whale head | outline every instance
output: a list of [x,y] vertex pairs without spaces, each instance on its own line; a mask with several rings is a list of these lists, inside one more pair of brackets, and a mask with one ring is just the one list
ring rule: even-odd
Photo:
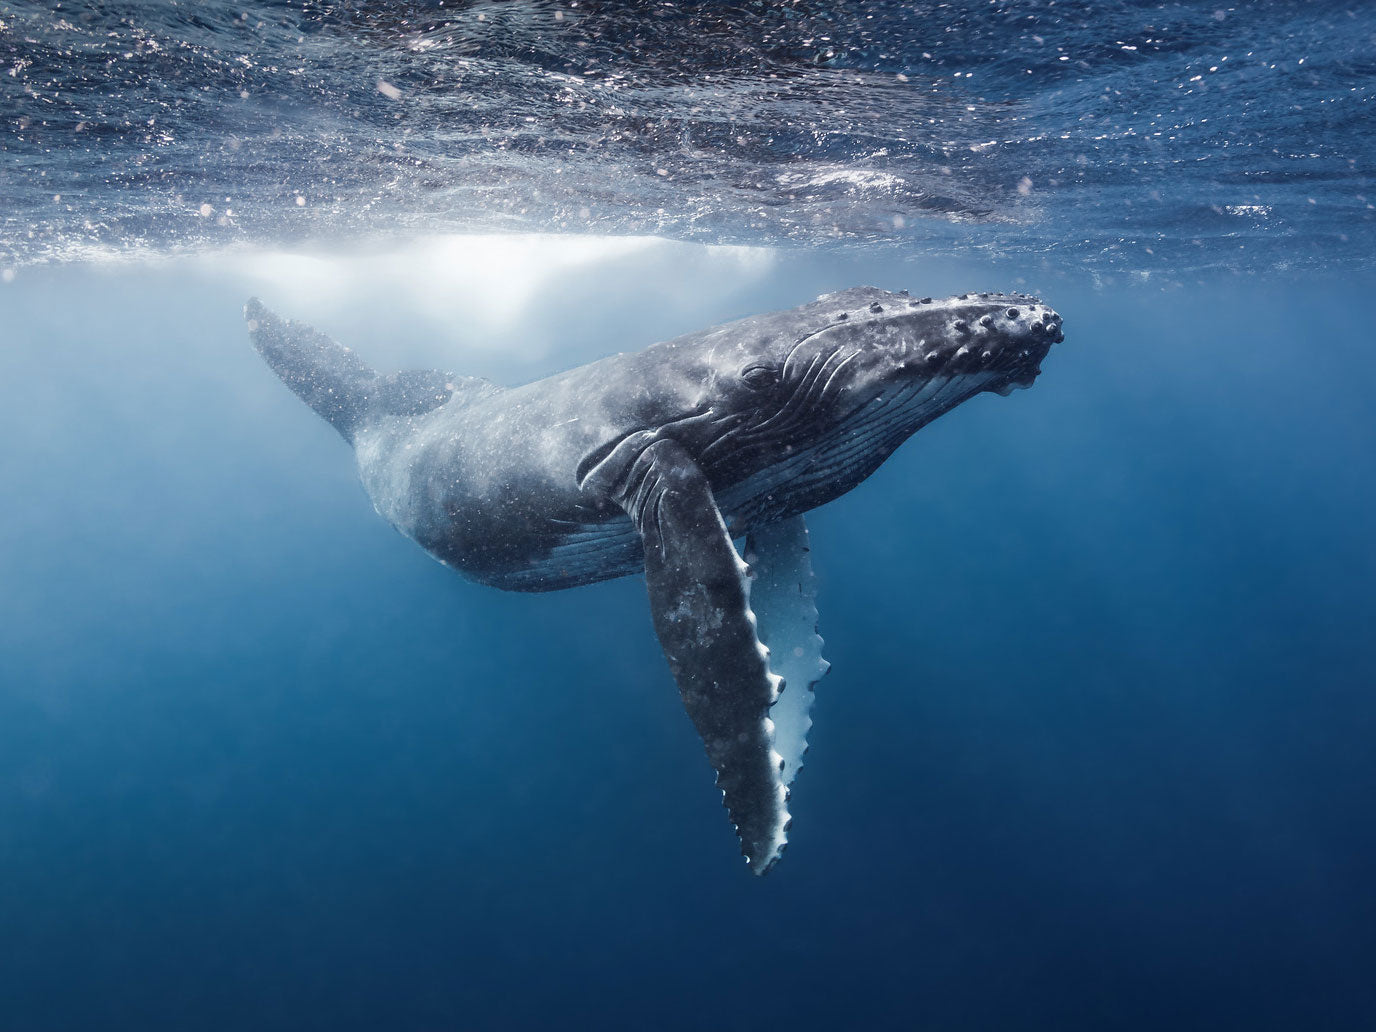
[[792,326],[762,317],[755,333],[737,334],[735,346],[714,350],[704,401],[712,418],[699,422],[698,459],[727,494],[723,501],[755,507],[771,517],[803,511],[846,492],[874,471],[906,438],[937,417],[979,393],[1005,394],[1032,385],[1051,346],[1063,339],[1061,316],[1038,299],[1017,294],[970,294],[939,300],[859,288],[827,296],[796,312]]

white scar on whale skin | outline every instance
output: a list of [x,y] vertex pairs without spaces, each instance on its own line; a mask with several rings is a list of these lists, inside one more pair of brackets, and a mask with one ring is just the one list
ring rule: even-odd
[[1060,315],[1025,295],[978,294],[937,301],[865,287],[830,294],[796,309],[753,316],[512,388],[434,370],[380,374],[352,352],[312,328],[282,320],[252,300],[245,310],[255,347],[280,378],[353,446],[364,486],[379,513],[444,565],[479,583],[510,590],[548,591],[644,572],[654,626],[688,715],[699,734],[750,870],[763,875],[776,864],[787,843],[792,790],[806,753],[814,685],[825,673],[805,513],[857,487],[912,433],[981,392],[1004,395],[1033,382],[1051,345],[1062,340]]

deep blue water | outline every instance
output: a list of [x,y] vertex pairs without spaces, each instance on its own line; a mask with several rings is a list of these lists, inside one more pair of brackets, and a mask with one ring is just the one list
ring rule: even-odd
[[[342,442],[259,365],[237,318],[248,277],[133,268],[111,273],[67,268],[26,275],[3,294],[7,343],[0,372],[3,508],[0,733],[0,991],[10,1028],[743,1028],[776,1021],[803,1028],[1366,1028],[1375,1017],[1375,757],[1372,445],[1370,281],[1290,285],[1283,299],[1235,285],[1167,293],[1054,284],[1069,335],[1031,392],[978,399],[920,433],[866,485],[811,517],[830,675],[820,684],[809,763],[796,786],[791,850],[767,879],[747,875],[652,633],[638,578],[547,596],[509,595],[464,583],[386,527],[367,505]],[[969,284],[978,271],[785,255],[731,291],[702,271],[720,259],[666,246],[658,258],[597,262],[501,330],[466,364],[517,380],[546,343],[567,363],[738,312],[804,297],[845,278],[944,292]],[[343,332],[381,362],[435,345],[397,299],[365,294],[348,303],[296,301],[297,312]],[[672,305],[653,290],[675,267],[694,275]]]
[[[538,4],[387,5],[347,16],[331,5],[0,5],[0,221],[0,1030],[485,1030],[489,1029],[1362,1030],[1376,1027],[1376,657],[1376,512],[1371,167],[1372,13],[1358,4],[1167,5],[719,5],[569,5]],[[766,879],[748,875],[653,634],[639,577],[548,595],[510,595],[466,583],[386,527],[361,492],[347,447],[268,372],[248,343],[239,311],[249,294],[344,339],[380,367],[444,367],[512,383],[861,282],[933,295],[1005,287],[1036,292],[1064,314],[1066,334],[1032,391],[978,398],[923,430],[859,489],[809,516],[830,674],[820,683],[788,854]],[[1180,127],[1170,147],[1149,141],[1135,111]],[[150,116],[172,137],[157,144],[129,128]],[[994,123],[1019,142],[971,151]],[[482,89],[445,88],[461,60]],[[1031,45],[1063,52],[1021,69]]]

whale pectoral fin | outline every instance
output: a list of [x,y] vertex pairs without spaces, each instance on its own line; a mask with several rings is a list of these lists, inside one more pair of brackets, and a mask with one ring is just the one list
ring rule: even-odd
[[680,444],[659,439],[640,452],[614,495],[631,516],[643,539],[646,575],[654,626],[689,715],[702,738],[750,869],[763,875],[782,853],[788,819],[782,757],[773,749],[773,728],[767,712],[778,696],[778,678],[772,674],[750,610],[747,569],[734,548],[706,477]]
[[819,635],[815,577],[811,565],[808,532],[802,515],[753,529],[746,539],[745,556],[753,575],[748,602],[756,618],[757,634],[768,650],[770,670],[782,678],[784,688],[769,712],[774,725],[774,749],[785,759],[784,784],[791,784],[802,764],[807,742],[814,685],[827,673],[830,664],[822,657],[823,640]]

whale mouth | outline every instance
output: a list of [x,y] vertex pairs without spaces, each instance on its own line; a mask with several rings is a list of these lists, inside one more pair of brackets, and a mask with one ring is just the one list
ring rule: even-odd
[[1002,397],[1007,397],[1016,391],[1029,389],[1041,373],[1040,364],[1030,370],[1014,376],[1006,377],[987,388],[992,392]]
[[992,383],[987,389],[1001,396],[1006,397],[1016,390],[1024,390],[1031,387],[1042,372],[1041,364],[1049,352],[1051,344],[1063,342],[1063,334],[1058,327],[1053,334],[1047,334],[1041,345],[1019,351],[1017,363],[1012,370]]
[[989,389],[994,393],[1002,397],[1008,397],[1016,390],[1024,390],[1031,386],[1031,379],[1020,381],[1006,380],[1001,384]]

